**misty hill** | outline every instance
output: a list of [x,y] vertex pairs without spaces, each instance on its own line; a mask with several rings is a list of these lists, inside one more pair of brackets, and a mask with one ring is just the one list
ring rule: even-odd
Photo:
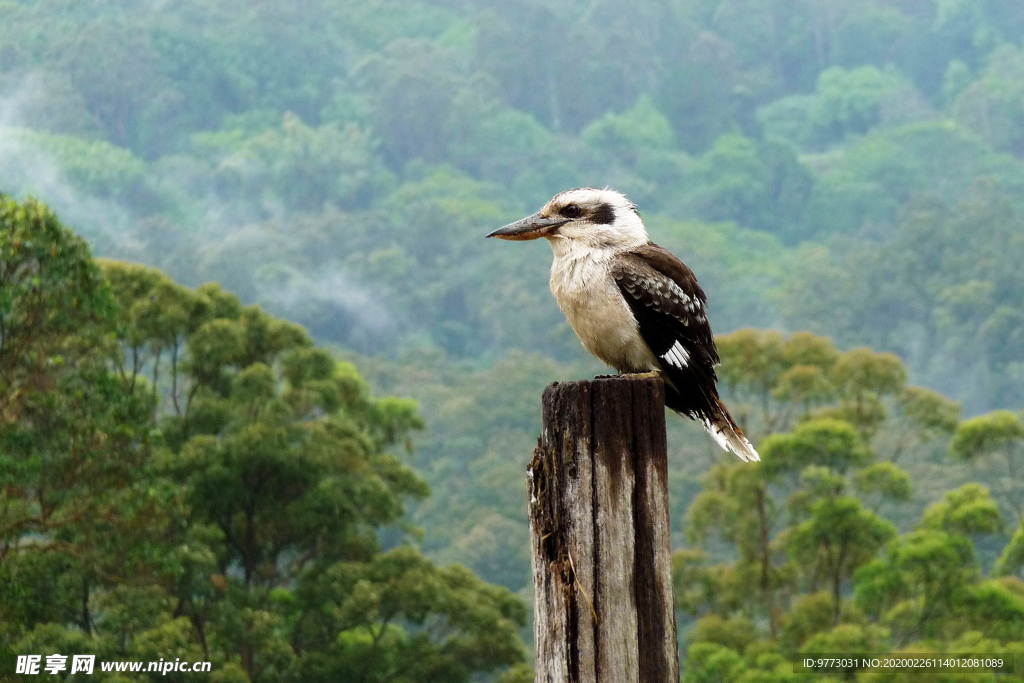
[[[521,472],[536,433],[538,392],[548,381],[601,371],[584,353],[547,292],[548,249],[488,243],[481,236],[573,185],[614,186],[638,202],[654,238],[693,266],[708,294],[716,333],[756,327],[827,334],[843,350],[862,344],[903,357],[912,380],[961,400],[968,414],[1024,403],[1024,205],[1024,5],[984,0],[869,0],[859,3],[727,0],[560,3],[552,8],[527,2],[373,2],[184,0],[180,2],[0,1],[0,190],[43,198],[103,256],[148,262],[190,287],[214,279],[249,302],[306,326],[318,341],[349,355],[380,391],[417,397],[429,426],[417,462],[436,493],[415,512],[434,556],[466,562],[487,577],[518,589],[523,584]],[[674,424],[676,503],[683,509],[697,490],[696,476],[718,457],[687,424]]]

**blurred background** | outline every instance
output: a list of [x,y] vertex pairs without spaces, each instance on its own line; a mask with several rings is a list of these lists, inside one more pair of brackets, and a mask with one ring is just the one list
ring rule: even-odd
[[[706,291],[723,358],[722,389],[766,458],[764,468],[738,468],[693,425],[670,414],[671,490],[681,648],[689,680],[783,680],[790,652],[884,652],[909,647],[966,652],[1024,652],[1024,483],[1024,25],[1024,5],[998,0],[637,0],[633,2],[229,0],[7,0],[0,2],[0,190],[7,199],[7,262],[1,311],[29,335],[4,327],[0,418],[5,474],[0,476],[0,666],[35,647],[214,660],[213,681],[529,681],[531,577],[523,474],[539,429],[539,395],[548,382],[605,372],[580,346],[548,291],[549,248],[484,241],[483,236],[573,186],[613,187],[637,203],[652,237],[692,267]],[[96,260],[28,196],[39,199],[85,242]]]

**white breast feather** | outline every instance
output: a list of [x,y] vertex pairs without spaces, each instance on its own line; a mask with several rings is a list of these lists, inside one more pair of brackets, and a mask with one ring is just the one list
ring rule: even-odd
[[601,360],[622,372],[644,372],[659,369],[657,360],[639,333],[637,322],[611,274],[612,253],[591,250],[577,251],[569,249],[564,255],[556,253],[551,272],[551,289],[560,307],[585,348]]

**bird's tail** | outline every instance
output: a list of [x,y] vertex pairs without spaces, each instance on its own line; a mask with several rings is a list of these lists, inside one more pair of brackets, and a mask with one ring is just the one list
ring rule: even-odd
[[745,462],[759,461],[760,457],[757,452],[730,415],[727,409],[715,391],[707,393],[700,392],[682,393],[672,384],[666,382],[665,401],[666,407],[701,423],[722,448],[735,454]]
[[760,457],[755,449],[737,425],[720,399],[716,395],[713,399],[711,416],[700,416],[700,420],[710,434],[722,448],[733,453],[746,462],[760,461]]

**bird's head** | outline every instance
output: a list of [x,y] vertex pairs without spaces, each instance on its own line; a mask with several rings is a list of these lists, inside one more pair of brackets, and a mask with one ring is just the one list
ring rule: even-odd
[[648,241],[647,232],[636,208],[623,194],[608,189],[576,188],[559,193],[546,203],[539,212],[496,230],[486,236],[509,240],[531,240],[544,237],[550,240],[557,253],[560,245],[596,249],[631,249],[644,244]]

